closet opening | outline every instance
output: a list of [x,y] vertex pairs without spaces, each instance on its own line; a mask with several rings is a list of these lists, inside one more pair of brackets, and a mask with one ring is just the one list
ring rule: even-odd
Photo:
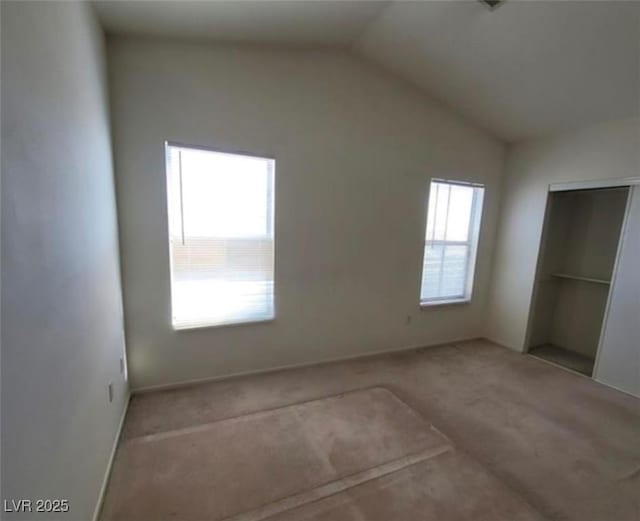
[[590,377],[593,373],[599,346],[629,194],[629,186],[606,188],[558,191],[549,193],[537,272],[527,345],[527,351],[531,355]]

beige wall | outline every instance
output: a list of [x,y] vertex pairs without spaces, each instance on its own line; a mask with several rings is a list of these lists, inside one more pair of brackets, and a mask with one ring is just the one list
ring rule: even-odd
[[[108,42],[128,349],[133,385],[137,388],[323,360],[479,336],[482,324],[493,245],[504,147],[415,90],[349,54],[335,51],[283,50],[199,45],[149,40],[117,39]],[[270,323],[173,332],[170,323],[169,262],[167,239],[166,190],[163,143],[167,140],[276,157],[276,320]],[[431,176],[485,182],[487,188],[473,304],[422,310],[418,307],[427,189]]]
[[511,146],[507,156],[498,233],[487,322],[485,333],[488,338],[516,350],[523,350],[542,229],[548,187],[551,183],[631,177],[640,176],[640,119],[630,118],[543,139],[534,140]]
[[[124,349],[115,203],[106,91],[103,36],[86,4],[67,2],[2,2],[2,449],[2,499],[68,499],[70,511],[63,515],[31,513],[24,517],[5,514],[3,518],[92,520],[127,395],[126,383],[118,365]],[[107,382],[114,382],[114,401],[108,402]]]

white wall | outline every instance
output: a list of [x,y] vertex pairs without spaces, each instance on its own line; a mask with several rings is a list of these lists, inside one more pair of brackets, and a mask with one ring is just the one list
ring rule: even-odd
[[516,350],[522,350],[524,346],[548,188],[551,183],[631,177],[640,175],[640,119],[630,118],[580,130],[575,132],[521,143],[510,147],[507,157],[497,240],[487,323],[485,333],[488,338]]
[[[68,498],[71,510],[67,515],[33,514],[12,518],[91,520],[125,403],[126,385],[118,365],[124,349],[118,257],[116,217],[105,81],[103,37],[86,4],[63,2],[2,2],[2,451],[2,500]],[[107,384],[111,379],[115,385],[114,402],[108,402]]]
[[[157,40],[115,39],[108,42],[128,352],[133,386],[137,388],[335,358],[478,336],[481,331],[494,236],[504,146],[446,111],[412,87],[347,53],[333,51],[291,50],[187,44]],[[169,266],[163,141],[167,140],[276,157],[276,279],[277,319],[271,323],[173,332],[170,325]],[[487,188],[473,304],[420,310],[418,303],[428,183],[432,176],[486,183]]]
[[638,259],[640,255],[640,191],[637,185],[632,188],[630,202],[623,232],[623,237],[613,285],[608,314],[603,334],[602,344],[595,367],[595,378],[599,381],[640,397],[640,350],[639,346],[640,330],[640,279],[638,275]]

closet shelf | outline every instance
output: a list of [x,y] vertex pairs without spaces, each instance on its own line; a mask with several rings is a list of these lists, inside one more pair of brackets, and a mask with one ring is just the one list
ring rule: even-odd
[[598,284],[609,285],[611,281],[607,280],[587,277],[579,276],[572,275],[563,273],[554,273],[550,276],[557,278],[573,280],[585,282]]

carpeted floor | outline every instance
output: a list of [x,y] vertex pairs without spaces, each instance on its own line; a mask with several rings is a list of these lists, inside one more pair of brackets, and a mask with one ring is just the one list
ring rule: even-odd
[[528,352],[531,355],[536,357],[588,376],[592,375],[595,362],[595,359],[550,344],[546,344],[530,348]]
[[542,519],[616,521],[637,521],[640,514],[640,401],[574,374],[481,340],[465,343],[271,373],[134,396],[129,409],[102,512],[103,521],[154,519],[256,521],[263,519],[333,521],[503,520],[508,521]]

